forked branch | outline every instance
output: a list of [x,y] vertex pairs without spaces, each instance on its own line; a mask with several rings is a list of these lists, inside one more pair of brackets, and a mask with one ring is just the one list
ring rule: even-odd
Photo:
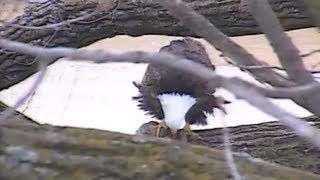
[[[157,2],[170,11],[173,16],[181,21],[184,25],[190,29],[195,33],[203,38],[226,56],[239,64],[248,66],[253,65],[263,65],[262,61],[257,60],[254,56],[228,37],[217,28],[208,20],[203,16],[195,11],[179,0],[158,0]],[[257,77],[259,81],[266,82],[274,86],[279,87],[288,87],[294,85],[295,83],[284,78],[280,75],[270,69],[251,69],[247,71],[252,73]]]
[[250,11],[262,30],[265,34],[277,55],[280,62],[283,68],[285,68],[287,73],[291,79],[300,84],[307,84],[315,81],[310,73],[305,69],[302,58],[300,55],[299,51],[288,36],[285,33],[281,26],[279,21],[276,17],[267,1],[255,0],[244,0],[247,4]]
[[[191,8],[186,5],[180,0],[159,0],[157,2],[169,10],[172,15],[178,19],[187,27],[202,37],[219,50],[226,56],[236,63],[240,65],[249,66],[265,65],[258,60],[251,54],[234,42],[219,30],[203,16],[196,12]],[[247,71],[251,72],[258,80],[268,83],[273,86],[278,87],[291,87],[295,86],[299,83],[306,83],[315,82],[315,80],[311,79],[312,77],[309,72],[305,72],[304,67],[299,66],[301,63],[296,59],[294,67],[290,67],[290,77],[292,77],[292,81],[290,81],[277,73],[271,69],[267,68],[261,69],[251,69]],[[303,98],[296,97],[291,99],[299,105],[307,109],[311,112],[320,117],[320,107],[317,105],[320,104],[320,95],[312,93],[313,94],[304,94]],[[299,68],[297,70],[300,77],[293,77],[294,75],[295,68]],[[294,49],[294,46],[289,48]],[[288,66],[284,68],[289,69]],[[297,79],[297,82],[293,81]],[[294,57],[295,58],[301,58],[299,57]],[[289,52],[285,52],[286,54]]]

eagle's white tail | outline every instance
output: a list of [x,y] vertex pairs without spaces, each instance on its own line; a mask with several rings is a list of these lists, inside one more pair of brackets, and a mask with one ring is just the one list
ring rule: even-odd
[[184,127],[185,123],[185,115],[192,105],[196,103],[196,99],[189,95],[182,95],[174,93],[169,93],[171,94],[164,94],[158,95],[158,97],[161,103],[164,113],[164,120],[167,126],[172,129],[180,129]]

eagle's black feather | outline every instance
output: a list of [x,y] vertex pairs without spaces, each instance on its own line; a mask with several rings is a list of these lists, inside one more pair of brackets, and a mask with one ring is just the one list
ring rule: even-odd
[[152,91],[151,87],[143,86],[139,83],[135,82],[132,82],[134,86],[138,89],[140,95],[132,97],[132,99],[137,101],[139,109],[143,110],[145,111],[147,115],[151,115],[151,117],[154,117],[158,119],[163,119],[164,117],[164,113],[159,100],[157,97],[157,94],[153,91]]

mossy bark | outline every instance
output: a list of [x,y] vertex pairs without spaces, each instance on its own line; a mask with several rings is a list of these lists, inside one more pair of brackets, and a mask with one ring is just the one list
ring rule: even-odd
[[[101,39],[118,35],[124,35],[137,36],[151,34],[155,34],[185,36],[196,36],[189,29],[185,27],[176,19],[171,16],[166,10],[156,3],[152,1],[110,0],[106,1],[96,0],[90,0],[84,1],[76,0],[72,1],[58,0],[52,0],[41,3],[33,3],[28,6],[23,14],[12,21],[14,24],[32,26],[40,26],[57,23],[92,13],[98,7],[105,7],[110,10],[103,11],[89,18],[54,28],[47,28],[32,30],[2,26],[0,30],[1,37],[22,42],[27,42],[36,45],[50,47],[62,46],[79,48]],[[250,14],[242,9],[240,5],[240,0],[222,0],[217,1],[205,0],[200,1],[188,0],[187,4],[205,16],[224,33],[231,36],[260,33],[260,29]],[[12,52],[0,51],[0,90],[5,89],[25,79],[37,71],[37,58]],[[285,30],[294,29],[313,26],[311,20],[304,15],[304,12],[297,0],[270,0],[273,9],[277,14]],[[51,60],[53,63],[56,59]]]
[[[90,129],[85,129],[66,127],[56,127],[48,125],[40,125],[33,122],[24,116],[16,114],[7,124],[1,127],[0,156],[0,179],[72,179],[114,179],[199,179],[203,180],[210,179],[227,179],[231,177],[227,164],[226,164],[223,151],[203,146],[189,144],[164,138],[154,138],[140,135],[133,136],[112,132]],[[244,153],[239,153],[234,155],[238,169],[243,177],[248,180],[254,179],[281,179],[285,180],[300,179],[304,179],[313,180],[320,179],[320,176],[308,172],[285,167],[256,159]],[[251,140],[252,145],[256,142]],[[221,144],[216,142],[213,144]]]

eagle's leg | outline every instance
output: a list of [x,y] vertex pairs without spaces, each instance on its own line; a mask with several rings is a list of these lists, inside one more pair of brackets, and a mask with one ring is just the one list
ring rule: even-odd
[[165,128],[166,130],[167,127],[164,121],[165,120],[160,120],[160,123],[155,127],[156,129],[156,137],[160,137],[160,134],[161,128]]
[[173,139],[177,139],[178,135],[177,129],[171,129],[170,127],[171,135],[172,140]]
[[200,135],[192,131],[189,124],[187,123],[186,123],[183,129],[184,133],[191,136],[195,138],[200,138]]

